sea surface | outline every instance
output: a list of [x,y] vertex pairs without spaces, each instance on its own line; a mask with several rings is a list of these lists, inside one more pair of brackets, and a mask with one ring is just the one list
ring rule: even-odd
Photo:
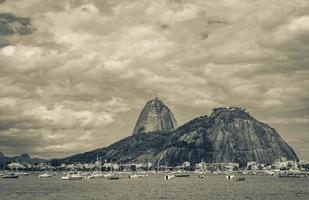
[[284,178],[264,176],[246,176],[246,181],[234,181],[226,180],[224,175],[206,175],[206,178],[200,179],[197,174],[192,174],[187,178],[177,178],[169,180],[164,180],[164,174],[152,174],[145,178],[133,179],[128,179],[125,174],[120,180],[110,180],[102,178],[86,180],[81,180],[69,181],[61,180],[61,174],[51,178],[39,179],[36,174],[22,177],[18,179],[6,179],[0,178],[0,200],[79,200],[86,199],[95,200],[104,199],[108,200],[119,199],[131,200],[139,199],[143,200],[170,199],[184,200],[203,199],[278,199],[304,199],[309,200],[309,178]]

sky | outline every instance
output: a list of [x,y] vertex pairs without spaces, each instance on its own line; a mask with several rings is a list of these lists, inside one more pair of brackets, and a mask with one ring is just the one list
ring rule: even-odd
[[256,119],[274,127],[285,140],[293,147],[301,159],[309,160],[309,12],[309,0],[282,1],[278,0],[192,0],[188,1],[176,0],[32,0],[0,0],[0,151],[7,155],[15,155],[28,152],[31,156],[47,158],[62,157],[106,146],[131,134],[140,111],[148,100],[159,97],[172,111],[180,125],[196,117],[210,113],[213,107],[230,106],[245,107]]

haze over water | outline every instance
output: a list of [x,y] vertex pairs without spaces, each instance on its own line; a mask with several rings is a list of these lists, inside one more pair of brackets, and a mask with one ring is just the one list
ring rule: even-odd
[[153,174],[146,178],[134,179],[123,178],[118,180],[96,179],[75,181],[65,181],[61,180],[59,175],[48,179],[38,179],[37,175],[32,175],[18,179],[0,179],[0,188],[1,200],[9,200],[13,199],[24,200],[57,200],[61,199],[72,200],[76,200],[89,199],[93,200],[110,199],[121,199],[132,200],[139,199],[143,200],[168,199],[182,200],[195,199],[278,199],[282,200],[301,199],[305,200],[309,199],[309,178],[293,178],[288,179],[275,177],[259,176],[246,176],[246,181],[227,181],[223,175],[209,175],[203,179],[199,178],[194,174],[187,178],[177,178],[170,180],[164,180],[164,174]]

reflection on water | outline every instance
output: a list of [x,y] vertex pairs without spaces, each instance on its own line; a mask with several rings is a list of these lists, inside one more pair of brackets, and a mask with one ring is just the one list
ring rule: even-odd
[[225,176],[215,175],[209,175],[203,179],[198,178],[198,176],[194,174],[187,178],[177,178],[170,180],[164,180],[164,174],[155,174],[145,178],[134,179],[122,178],[120,180],[96,179],[73,181],[64,181],[58,176],[46,179],[38,179],[37,175],[32,175],[16,179],[0,179],[0,200],[14,199],[23,200],[34,200],[38,199],[43,200],[70,199],[74,200],[87,199],[124,199],[128,200],[133,199],[175,199],[179,200],[196,199],[309,199],[309,178],[291,178],[287,179],[275,177],[259,176],[248,176],[245,181],[226,181]]

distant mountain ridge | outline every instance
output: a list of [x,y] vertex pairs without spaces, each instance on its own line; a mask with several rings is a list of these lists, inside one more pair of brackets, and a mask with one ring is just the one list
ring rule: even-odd
[[18,156],[5,156],[1,151],[0,153],[0,165],[2,166],[4,162],[7,163],[13,163],[17,162],[22,163],[37,164],[42,163],[47,161],[46,159],[36,158],[32,158],[28,155],[30,154],[25,153]]
[[62,159],[54,160],[54,163],[62,163],[85,162],[94,161],[97,155],[103,159],[109,161],[113,160],[121,163],[144,162],[142,163],[150,162],[154,164],[162,164],[167,163],[172,166],[176,166],[188,161],[193,164],[203,161],[212,163],[233,162],[239,163],[243,165],[250,161],[255,161],[259,163],[273,163],[277,158],[285,157],[290,160],[299,160],[293,149],[280,137],[276,130],[265,124],[254,119],[245,109],[235,107],[227,108],[215,108],[208,118],[207,115],[196,118],[186,123],[175,130],[167,131],[141,132],[136,133],[117,142],[105,148],[102,148]]

